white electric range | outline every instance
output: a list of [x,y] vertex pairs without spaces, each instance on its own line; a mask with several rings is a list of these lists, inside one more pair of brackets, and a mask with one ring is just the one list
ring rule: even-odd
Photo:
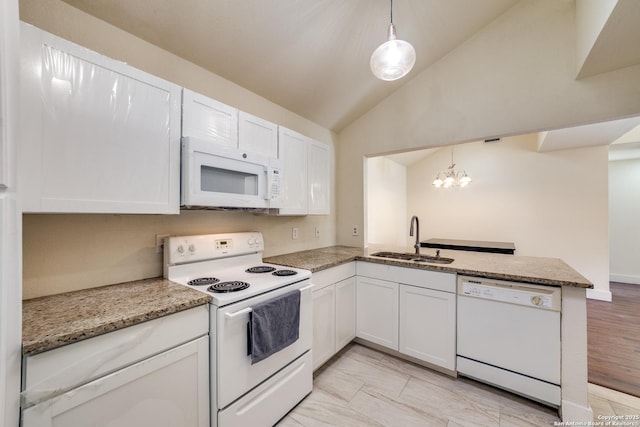
[[[165,242],[164,276],[170,280],[211,295],[210,324],[211,425],[220,427],[273,425],[304,398],[312,390],[312,362],[311,358],[312,326],[311,271],[262,263],[263,239],[260,232],[234,233],[168,237]],[[252,306],[293,291],[300,290],[300,312],[299,337],[297,341],[258,363],[252,364],[249,349],[248,324]]]

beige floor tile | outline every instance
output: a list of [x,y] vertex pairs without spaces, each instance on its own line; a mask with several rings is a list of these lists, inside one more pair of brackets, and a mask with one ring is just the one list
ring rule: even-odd
[[446,427],[448,420],[430,415],[383,395],[373,395],[361,389],[348,406],[376,420],[385,426],[392,427]]
[[590,394],[598,396],[611,401],[619,402],[627,406],[640,410],[640,398],[617,391],[605,388],[598,385],[593,384],[589,384],[588,389]]
[[364,427],[382,427],[383,425],[373,419],[345,406],[343,401],[318,389],[314,389],[314,391],[290,413],[290,417],[295,421],[305,427],[343,426]]
[[414,408],[436,416],[449,419],[463,425],[488,426],[497,426],[499,422],[499,412],[497,404],[487,406],[457,390],[444,388],[428,382],[411,378],[401,395],[402,401]]
[[[477,427],[481,426],[500,427],[534,427],[552,426],[559,421],[557,410],[497,388],[462,377],[454,378],[353,343],[315,374],[314,391],[286,417],[279,423],[279,427],[356,426],[402,426]],[[589,384],[589,401],[594,413],[594,421],[598,421],[598,415],[640,415],[640,399],[595,385]]]
[[327,393],[346,402],[350,402],[356,394],[362,387],[366,383],[357,377],[332,366],[329,366],[322,371],[314,380],[314,388],[318,388]]

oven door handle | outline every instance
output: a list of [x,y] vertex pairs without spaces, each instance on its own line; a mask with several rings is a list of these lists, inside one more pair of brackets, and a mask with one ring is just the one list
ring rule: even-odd
[[226,313],[224,314],[226,319],[231,320],[242,315],[249,313],[253,310],[252,309],[251,307],[247,307],[236,312],[230,313]]

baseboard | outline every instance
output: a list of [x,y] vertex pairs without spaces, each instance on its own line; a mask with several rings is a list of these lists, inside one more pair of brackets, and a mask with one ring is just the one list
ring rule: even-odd
[[593,425],[593,411],[590,405],[583,406],[571,401],[563,400],[560,411],[563,424],[565,425]]
[[627,275],[615,274],[610,274],[610,281],[613,282],[617,282],[631,284],[640,284],[640,276]]
[[588,299],[600,300],[605,301],[611,302],[612,300],[612,294],[610,291],[606,291],[593,289],[587,289],[586,291],[586,295]]

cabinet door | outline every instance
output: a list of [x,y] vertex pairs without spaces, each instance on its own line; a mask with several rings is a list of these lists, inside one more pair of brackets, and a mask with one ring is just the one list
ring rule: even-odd
[[312,297],[313,301],[313,344],[312,348],[313,362],[313,370],[317,369],[335,353],[335,286],[331,285],[313,293]]
[[182,136],[189,137],[193,137],[211,142],[222,146],[234,148],[238,148],[238,110],[232,107],[210,98],[187,89],[183,89],[182,98]]
[[356,336],[361,338],[398,351],[398,283],[386,281],[365,277],[357,277],[357,283]]
[[310,141],[308,148],[308,174],[309,196],[308,202],[309,206],[309,214],[317,214],[328,215],[330,212],[330,187],[331,163],[330,146],[314,141]]
[[308,211],[307,149],[308,142],[308,138],[298,133],[279,126],[279,147],[280,157],[282,161],[283,172],[282,191],[283,194],[281,207],[279,211],[280,215],[306,215]]
[[239,148],[242,150],[262,155],[266,157],[274,158],[278,158],[278,129],[277,125],[268,121],[241,111],[240,110],[238,119],[239,121],[238,139]]
[[356,332],[356,279],[355,276],[339,282],[335,284],[336,318],[336,353],[355,338]]
[[30,212],[138,213],[179,213],[180,155],[180,87],[171,83],[42,31],[27,24],[21,24],[21,166],[24,210]]
[[403,353],[450,370],[455,370],[455,362],[456,350],[455,346],[456,326],[456,294],[404,285],[400,285],[400,340],[399,351]]
[[209,425],[209,376],[208,337],[203,337],[130,366],[23,410],[23,427],[85,426],[127,426],[154,427],[160,425],[205,427]]

